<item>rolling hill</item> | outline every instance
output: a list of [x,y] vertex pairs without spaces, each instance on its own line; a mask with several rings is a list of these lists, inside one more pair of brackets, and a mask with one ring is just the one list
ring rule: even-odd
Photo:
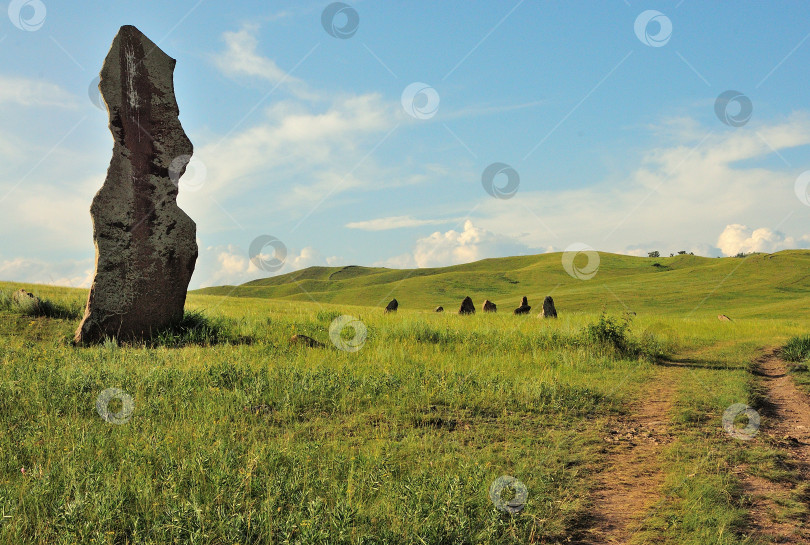
[[[398,298],[400,308],[429,311],[439,305],[454,311],[464,296],[470,295],[478,308],[485,298],[494,301],[501,311],[511,311],[525,294],[536,310],[545,295],[552,295],[559,311],[597,311],[604,307],[611,311],[653,312],[663,314],[702,317],[723,313],[733,317],[789,317],[803,314],[810,305],[810,250],[789,250],[771,254],[753,254],[743,258],[708,258],[690,255],[659,258],[645,258],[600,252],[599,272],[589,280],[574,279],[562,268],[562,253],[487,259],[472,263],[441,268],[395,269],[356,266],[334,267],[313,267],[274,277],[255,280],[238,286],[222,286],[195,290],[194,294],[236,297],[267,298],[383,307],[391,298]],[[583,262],[575,264],[585,266],[586,256],[580,256]]]

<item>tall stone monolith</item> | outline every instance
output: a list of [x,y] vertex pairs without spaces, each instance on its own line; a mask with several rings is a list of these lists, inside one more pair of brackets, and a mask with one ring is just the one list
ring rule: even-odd
[[176,62],[133,26],[122,26],[115,38],[101,70],[99,87],[108,109],[110,130],[114,141],[112,157],[105,181],[93,200],[91,207],[96,253],[96,269],[84,316],[75,336],[75,342],[84,344],[98,342],[109,336],[124,340],[143,339],[183,316],[187,289],[197,260],[196,225],[177,205],[178,183],[193,153],[193,146],[182,128],[174,92],[173,75]]

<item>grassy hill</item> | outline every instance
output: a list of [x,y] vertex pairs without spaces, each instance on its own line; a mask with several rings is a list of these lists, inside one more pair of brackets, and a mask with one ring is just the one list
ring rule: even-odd
[[494,301],[502,311],[514,309],[525,294],[536,309],[545,295],[552,295],[559,311],[597,311],[604,307],[611,311],[631,311],[702,317],[723,313],[735,317],[791,317],[804,311],[810,302],[810,251],[792,250],[771,254],[756,254],[743,258],[709,258],[687,255],[664,258],[644,258],[600,252],[600,267],[591,280],[580,280],[569,276],[563,268],[560,253],[489,259],[457,266],[404,270],[355,266],[337,267],[313,267],[279,276],[255,280],[239,286],[222,286],[196,290],[196,294],[377,306],[383,306],[392,298],[397,298],[402,308],[429,311],[439,305],[454,311],[466,295],[472,296],[478,308],[485,298]]

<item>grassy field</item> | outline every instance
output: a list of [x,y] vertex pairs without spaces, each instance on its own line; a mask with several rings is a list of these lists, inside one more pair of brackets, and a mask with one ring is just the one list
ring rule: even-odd
[[[617,419],[628,417],[666,365],[678,378],[673,407],[664,417],[674,439],[662,449],[664,482],[659,498],[642,514],[634,542],[689,545],[757,543],[747,537],[747,504],[735,467],[774,480],[795,478],[783,466],[780,448],[763,441],[739,441],[723,431],[721,414],[733,402],[756,406],[762,401],[750,363],[765,347],[780,346],[810,330],[808,252],[784,252],[741,259],[709,259],[686,256],[653,260],[603,254],[599,274],[591,281],[572,280],[546,255],[493,260],[437,271],[313,269],[236,288],[212,288],[189,295],[190,332],[179,329],[164,335],[156,346],[106,344],[86,349],[70,345],[86,291],[42,286],[24,286],[60,309],[59,317],[30,316],[7,296],[23,284],[0,283],[0,460],[0,543],[229,543],[575,543],[586,538],[593,514],[592,493],[610,452],[603,439]],[[495,507],[489,488],[501,476],[512,476],[525,486],[527,499],[516,514]],[[526,294],[535,305],[552,290],[560,312],[558,321],[515,316],[508,311]],[[502,312],[464,317],[430,312],[438,303],[453,311],[465,294],[496,300]],[[339,350],[355,333],[351,326],[330,339],[330,326],[341,314],[355,317],[368,332],[356,351]],[[109,406],[124,422],[105,422],[96,407],[99,396],[114,387],[132,397],[132,414],[116,399]],[[288,343],[292,334],[310,335],[326,345],[315,349]],[[386,316],[379,307],[392,296],[400,300],[402,311]],[[787,517],[808,516],[800,498],[784,512]],[[720,312],[734,316],[731,323],[716,320]],[[520,488],[506,487],[502,503]],[[807,384],[806,365],[796,375]],[[622,316],[626,306],[638,315]]]

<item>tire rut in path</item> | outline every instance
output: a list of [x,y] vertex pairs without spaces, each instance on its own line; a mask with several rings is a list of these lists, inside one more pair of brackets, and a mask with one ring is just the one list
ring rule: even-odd
[[[771,349],[756,361],[756,372],[761,378],[767,399],[760,431],[766,441],[782,449],[788,456],[788,465],[798,473],[798,483],[806,483],[810,478],[810,397],[798,388],[788,370],[788,365],[780,359],[776,349]],[[789,497],[796,489],[796,485],[789,483],[777,483],[741,472],[744,490],[752,499],[749,530],[752,537],[777,543],[810,544],[810,526],[795,519],[778,518],[773,515],[779,510],[773,497]]]
[[619,418],[611,427],[610,435],[604,438],[608,455],[606,466],[597,478],[597,485],[592,497],[593,502],[589,519],[577,543],[584,545],[620,544],[626,543],[638,529],[640,519],[659,498],[664,479],[661,456],[664,446],[672,440],[668,432],[669,413],[674,402],[678,381],[684,370],[674,367],[658,367],[655,374],[645,386],[640,399],[631,406],[629,415]]

